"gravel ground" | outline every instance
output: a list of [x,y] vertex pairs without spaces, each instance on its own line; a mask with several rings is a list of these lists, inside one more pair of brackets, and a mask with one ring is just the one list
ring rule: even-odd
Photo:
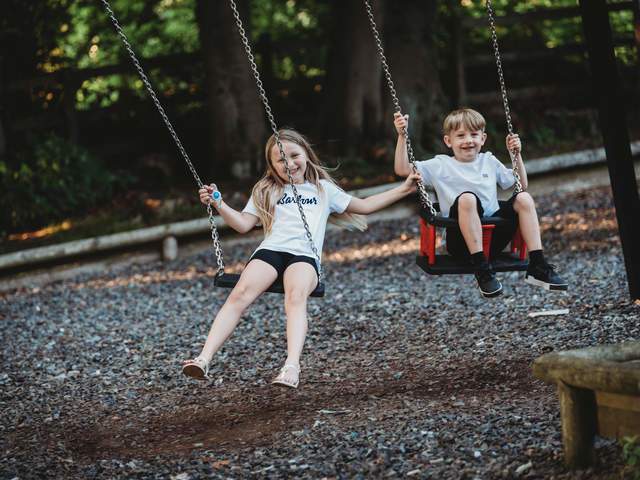
[[[171,263],[136,266],[0,296],[1,341],[0,478],[168,478],[182,480],[211,476],[228,478],[281,477],[545,478],[568,479],[621,478],[621,448],[613,441],[598,439],[596,467],[571,473],[563,467],[558,405],[554,388],[532,378],[530,366],[535,357],[550,351],[640,338],[640,307],[630,303],[610,195],[605,188],[539,199],[546,250],[571,283],[570,293],[548,293],[523,283],[521,273],[502,274],[505,295],[492,301],[481,298],[470,276],[427,277],[414,265],[418,231],[416,218],[375,223],[366,234],[330,231],[325,244],[328,291],[326,298],[310,300],[310,330],[304,355],[300,389],[294,391],[276,389],[268,383],[285,357],[283,297],[269,294],[258,300],[213,363],[210,382],[197,383],[180,375],[180,361],[198,352],[213,316],[228,291],[213,289],[213,261],[209,252]],[[249,244],[226,251],[229,265],[238,270],[255,246]],[[529,318],[528,312],[569,307],[569,315]]]

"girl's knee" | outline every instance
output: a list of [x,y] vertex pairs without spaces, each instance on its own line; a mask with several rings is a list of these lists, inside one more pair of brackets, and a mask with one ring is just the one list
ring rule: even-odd
[[231,292],[228,298],[226,303],[235,306],[244,308],[250,304],[254,297],[251,288],[247,285],[242,284],[236,286]]
[[306,305],[308,297],[308,293],[304,288],[295,287],[290,289],[285,292],[285,309],[298,307]]

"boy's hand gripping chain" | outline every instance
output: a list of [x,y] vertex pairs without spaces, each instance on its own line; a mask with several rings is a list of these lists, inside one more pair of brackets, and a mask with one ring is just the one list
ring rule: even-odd
[[319,284],[323,279],[323,271],[320,262],[320,256],[312,237],[308,223],[295,185],[286,160],[286,155],[280,139],[277,127],[257,68],[252,50],[241,20],[236,4],[234,0],[229,0],[230,5],[236,22],[237,28],[243,44],[251,69],[253,73],[260,98],[262,102],[275,139],[279,149],[281,157],[284,161],[285,167],[294,196],[304,227],[306,236],[312,251],[318,262],[318,266]]
[[[199,188],[203,188],[203,183],[197,173],[188,155],[163,108],[150,82],[133,50],[108,1],[109,0],[101,0],[104,7],[124,45],[141,79],[153,101],[164,122],[194,178]],[[217,276],[224,274],[224,263],[222,250],[220,244],[219,237],[211,205],[209,203],[206,207],[211,230],[211,235],[218,268]]]
[[[508,132],[510,134],[514,133],[513,128],[505,81],[503,71],[497,36],[495,20],[495,15],[492,3],[492,0],[486,0],[486,4],[488,13],[492,42],[498,75],[503,105],[505,113]],[[520,177],[515,159],[515,153],[509,150],[515,181],[515,194],[523,191]]]
[[[389,68],[374,17],[372,8],[370,4],[369,0],[364,0],[364,2],[371,29],[381,61],[387,83],[393,102],[395,112],[401,113],[401,109]],[[417,183],[418,190],[421,203],[424,209],[429,211],[433,217],[437,215],[437,213],[422,180],[420,179]],[[408,156],[413,172],[418,173],[415,161],[414,154],[409,136],[406,127],[403,127],[403,135],[405,138]]]

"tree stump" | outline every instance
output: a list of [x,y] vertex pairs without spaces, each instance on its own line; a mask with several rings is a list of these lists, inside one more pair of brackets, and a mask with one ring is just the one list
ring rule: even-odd
[[640,434],[640,341],[635,341],[612,345],[606,345],[543,355],[534,362],[533,372],[536,377],[558,386],[565,462],[570,468],[584,468],[590,465],[594,460],[593,443],[595,435],[614,438],[630,435]]

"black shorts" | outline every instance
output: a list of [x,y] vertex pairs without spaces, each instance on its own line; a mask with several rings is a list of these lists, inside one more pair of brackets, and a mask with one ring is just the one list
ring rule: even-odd
[[286,252],[282,252],[265,249],[258,249],[252,256],[249,261],[256,259],[262,260],[272,266],[278,272],[278,280],[282,280],[285,270],[292,264],[301,262],[312,265],[318,275],[318,268],[315,260],[311,257],[300,255],[296,255]]
[[[512,197],[505,201],[499,200],[499,210],[495,212],[492,216],[507,219],[513,221],[508,225],[496,226],[493,230],[491,240],[490,257],[497,255],[509,244],[518,226],[518,217],[513,207],[514,202],[517,195],[516,193]],[[449,254],[456,257],[464,258],[468,258],[470,253],[461,232],[459,228],[446,228],[446,244]],[[458,219],[458,201],[460,197],[458,196],[455,200],[450,209],[449,217]],[[478,197],[472,192],[462,192],[465,193],[471,193],[476,197],[479,217],[483,217],[484,213],[484,209]]]

